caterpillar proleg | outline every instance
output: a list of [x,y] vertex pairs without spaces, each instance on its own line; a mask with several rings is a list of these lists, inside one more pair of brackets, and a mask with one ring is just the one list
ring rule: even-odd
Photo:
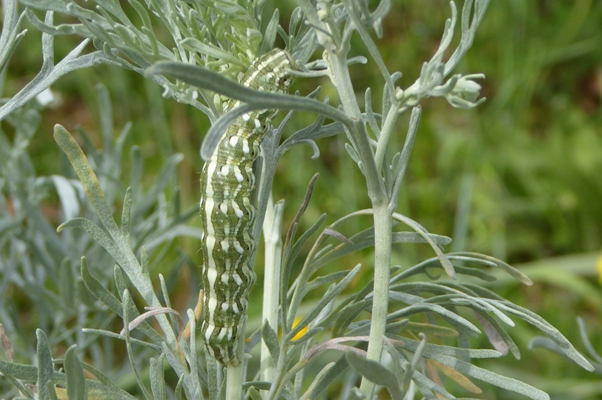
[[[250,200],[255,184],[252,166],[258,155],[260,145],[269,128],[269,116],[274,110],[259,110],[245,114],[230,126],[201,172],[201,196],[200,205],[203,234],[201,245],[203,261],[204,314],[202,333],[208,350],[221,364],[237,366],[241,361],[236,353],[240,335],[244,335],[243,329],[248,305],[248,295],[255,278],[251,265],[257,239],[251,236],[255,220],[255,209]],[[257,90],[282,93],[287,91],[291,81],[289,75],[294,65],[292,58],[286,51],[275,49],[256,59],[241,80],[241,84]],[[240,101],[231,101],[226,108],[230,110],[240,105]]]

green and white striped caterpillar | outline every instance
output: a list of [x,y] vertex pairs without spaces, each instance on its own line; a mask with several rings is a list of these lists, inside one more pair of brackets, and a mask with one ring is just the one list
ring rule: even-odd
[[[250,198],[255,186],[255,181],[252,166],[258,155],[260,145],[269,128],[269,116],[274,110],[259,110],[245,114],[230,126],[209,160],[205,163],[201,175],[201,198],[200,205],[203,234],[201,245],[203,261],[204,315],[202,331],[208,351],[222,364],[236,366],[241,363],[237,351],[240,335],[245,335],[243,331],[250,289],[255,280],[255,275],[251,267],[257,239],[251,236],[255,220],[255,208],[251,203]],[[275,49],[256,59],[241,80],[241,84],[256,90],[282,93],[287,91],[291,81],[289,74],[294,67],[294,61],[286,51]],[[240,101],[231,101],[227,106],[228,111],[240,105]]]

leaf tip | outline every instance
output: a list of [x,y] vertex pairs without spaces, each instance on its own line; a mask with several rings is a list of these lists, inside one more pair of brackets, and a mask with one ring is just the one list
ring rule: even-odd
[[59,124],[55,124],[53,136],[55,141],[59,144],[62,138],[66,135],[64,134],[69,135],[69,133],[63,126]]

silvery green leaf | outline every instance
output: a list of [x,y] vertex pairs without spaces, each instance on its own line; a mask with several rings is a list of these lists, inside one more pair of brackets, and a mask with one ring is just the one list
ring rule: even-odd
[[[451,394],[444,388],[440,386],[427,377],[423,374],[418,371],[413,371],[412,377],[412,381],[419,389],[421,393],[426,399],[431,400],[440,400],[442,395],[445,399],[456,399],[456,397]],[[435,395],[434,392],[438,393],[440,395]]]
[[349,365],[346,359],[345,355],[342,355],[334,364],[315,384],[312,391],[308,394],[303,395],[309,400],[316,400],[322,398],[321,395],[336,378],[340,375],[346,370],[347,370]]
[[[412,377],[413,378],[415,370],[415,366],[407,360],[401,361],[400,359],[401,363],[401,366],[404,370],[402,377],[401,387],[403,391],[404,390],[408,391],[413,381]],[[401,358],[405,358],[405,356],[401,356],[401,354],[400,353]]]
[[449,356],[439,355],[435,360],[454,369],[463,374],[491,384],[498,387],[524,395],[535,400],[548,400],[551,398],[546,393],[527,384],[518,380],[506,377],[500,375],[458,359]]
[[[387,323],[385,332],[388,334],[396,335],[397,334],[408,327],[410,323],[411,322],[407,319],[401,319],[403,320],[396,321],[392,323]],[[456,332],[451,329],[448,328],[449,332],[450,331]],[[417,333],[423,332],[421,331],[417,331]],[[436,332],[440,333],[440,330]],[[452,335],[447,335],[450,336]]]
[[552,351],[556,353],[569,359],[566,355],[561,347],[549,338],[538,336],[540,337],[535,337],[530,340],[528,347],[529,349],[540,348],[544,348]]
[[348,116],[339,110],[320,101],[310,98],[274,93],[255,90],[235,82],[219,74],[201,67],[188,64],[171,62],[160,62],[145,71],[147,76],[162,74],[170,75],[195,87],[206,89],[243,102],[258,109],[281,109],[313,112],[342,123],[350,127],[353,123]]
[[149,258],[145,246],[142,246],[140,250],[140,263],[141,271],[144,276],[150,276],[149,265]]
[[318,372],[309,386],[303,396],[299,396],[300,390],[297,392],[297,398],[299,398],[299,400],[306,400],[313,391],[317,384],[320,380],[335,364],[334,362],[331,362],[327,364]]
[[602,358],[594,349],[587,335],[585,324],[581,317],[577,317],[577,321],[581,337],[590,356],[596,361],[602,365]]
[[454,265],[454,268],[457,273],[461,275],[472,276],[486,282],[494,282],[498,279],[495,276],[485,271],[479,269]]
[[[543,348],[552,351],[565,358],[569,360],[571,359],[566,355],[561,347],[549,338],[541,337],[536,337],[530,340],[529,345],[528,344],[529,349],[538,348]],[[590,361],[590,362],[594,368],[593,372],[602,375],[602,363],[598,362]]]
[[[48,381],[46,385],[47,387],[47,389],[46,393],[48,394],[48,399],[51,400],[59,400],[56,392],[55,389],[54,383],[50,381]],[[42,393],[41,389],[38,393]],[[42,398],[43,399],[44,398],[40,396],[40,398]]]
[[34,393],[20,381],[22,380],[31,382],[35,382],[37,377],[38,371],[37,367],[20,364],[17,364],[0,359],[0,372],[25,396],[30,399],[34,399]]
[[165,387],[165,382],[163,370],[163,363],[164,357],[162,354],[158,359],[152,358],[150,360],[150,372],[151,388],[154,398],[158,400],[166,400],[167,398]]
[[276,158],[280,158],[287,151],[294,146],[301,144],[309,144],[314,150],[314,154],[311,159],[315,159],[319,154],[319,149],[315,143],[315,140],[333,136],[343,132],[343,124],[336,122],[325,125],[323,125],[324,117],[319,116],[313,124],[294,133],[287,138],[285,140],[279,148],[276,154]]
[[128,310],[135,306],[131,298],[129,291],[126,289],[123,294],[123,308],[122,312],[123,316],[124,327],[123,331],[125,335],[126,350],[130,364],[136,378],[136,381],[146,400],[150,400],[152,397],[141,377],[140,373],[136,364],[136,359],[132,347],[132,341],[130,335],[129,322],[130,324],[129,314]]
[[83,368],[79,360],[76,355],[76,345],[72,345],[67,351],[65,355],[65,361],[64,365],[67,384],[67,396],[69,399],[80,400],[87,399],[87,387]]
[[269,324],[267,320],[263,323],[262,332],[263,343],[264,342],[268,348],[275,364],[278,361],[280,354],[280,346],[278,340],[278,336],[274,330]]
[[489,263],[492,263],[498,268],[502,270],[520,282],[526,285],[530,286],[534,283],[526,275],[517,269],[502,261],[493,257],[482,254],[469,252],[458,252],[448,254],[448,256],[464,256],[469,257],[475,261],[482,260],[488,262],[486,265],[492,265]]
[[400,383],[397,377],[391,372],[383,366],[375,361],[369,360],[353,352],[347,352],[345,356],[350,366],[358,373],[372,382],[382,386],[386,387],[391,395],[392,399],[397,399],[401,400],[403,398],[403,394],[400,388]]
[[[458,47],[446,62],[444,74],[446,75],[457,66],[458,62],[461,60],[472,45],[477,27],[478,27],[482,20],[489,3],[489,0],[480,0],[475,1],[466,1],[463,6],[461,26],[462,36]],[[452,9],[455,15],[455,6],[452,2]]]
[[[118,265],[114,265],[113,268],[113,276],[117,293],[122,299],[123,300],[122,296],[125,291],[127,290],[127,286],[128,286],[124,275],[122,270]],[[135,316],[131,316],[131,318],[135,318]]]
[[336,314],[337,316],[333,325],[332,330],[332,336],[337,337],[342,336],[349,325],[353,320],[356,316],[369,307],[370,302],[366,300],[360,300],[362,301],[355,302],[348,305],[337,313]]
[[477,295],[482,298],[498,300],[499,301],[504,301],[505,299],[494,292],[479,285],[474,284],[470,283],[467,282],[462,284],[463,287],[470,290]]
[[[441,306],[435,304],[419,302],[392,313],[388,315],[388,320],[392,320],[405,317],[412,315],[429,311],[438,314],[459,330],[465,332],[471,336],[476,337],[481,331],[472,323],[453,312]],[[392,292],[391,295],[398,295]]]
[[347,152],[354,162],[358,163],[360,162],[360,158],[356,151],[355,150],[349,143],[345,143],[345,148]]
[[[86,380],[89,398],[106,398],[118,400],[136,400],[136,398],[116,386],[110,379],[88,364],[82,363],[83,368],[94,376],[97,380]],[[0,370],[6,377],[11,376],[19,380],[32,382],[36,381],[38,374],[38,368],[33,366],[29,366],[21,364],[12,364],[0,359]],[[67,384],[66,375],[59,372],[53,372],[53,379],[55,383],[62,386]],[[35,398],[32,392],[24,386],[19,386],[18,381],[15,381],[23,394],[28,394],[29,398]]]
[[420,107],[414,107],[412,110],[408,130],[401,153],[396,164],[395,160],[394,158],[391,166],[394,177],[393,184],[389,195],[391,198],[389,208],[392,212],[396,209],[399,195],[399,190],[403,181],[413,147],[415,141],[422,112]]
[[510,326],[514,326],[514,322],[490,302],[471,295],[464,292],[463,287],[450,283],[439,284],[427,282],[415,282],[411,283],[403,283],[392,286],[391,289],[398,292],[413,292],[418,293],[425,292],[437,294],[424,301],[445,306],[448,305],[460,305],[488,312],[492,312],[503,322]]
[[402,329],[406,329],[417,334],[421,332],[430,335],[435,335],[441,337],[457,337],[458,333],[455,329],[444,326],[435,325],[430,323],[424,323],[412,322],[407,319],[391,324],[391,329],[396,329],[398,324],[400,328],[396,331],[391,330],[390,332],[396,334],[402,330]]
[[218,369],[221,368],[217,363],[217,361],[206,351],[205,358],[206,356],[207,376],[208,381],[207,384],[209,392],[209,400],[217,400],[219,395]]
[[115,244],[113,240],[97,225],[88,219],[84,218],[74,218],[60,225],[57,231],[59,232],[65,229],[72,228],[81,228],[88,232],[94,239],[99,244],[109,252],[120,264],[125,263],[125,259],[122,257],[120,249]]
[[131,231],[130,222],[132,203],[132,188],[128,187],[125,194],[123,206],[122,210],[121,227],[121,232],[125,242],[129,244]]
[[81,272],[82,278],[86,286],[95,297],[102,302],[114,312],[120,316],[122,308],[122,303],[97,280],[91,273],[89,269],[87,259],[82,256],[81,263]]
[[[427,343],[426,341],[426,337],[427,336],[420,332],[419,336],[421,339],[418,343],[412,356],[411,362],[411,366],[413,370],[416,370],[421,362],[424,351]],[[405,384],[404,387],[408,387]]]
[[[100,283],[90,272],[86,258],[82,256],[81,263],[81,271],[82,279],[87,287],[94,296],[108,307],[112,311],[121,317],[123,308],[121,301],[116,298],[112,293],[107,290],[105,286]],[[155,344],[159,344],[164,341],[164,338],[147,323],[143,322],[138,328],[140,330],[152,339]],[[134,318],[138,315],[137,310],[134,309],[129,312],[136,311],[136,314],[132,316]]]
[[[82,328],[82,332],[85,333],[97,336],[100,335],[119,340],[123,340],[125,339],[124,335],[110,331],[99,329],[86,328]],[[154,351],[159,353],[161,351],[161,347],[157,345],[139,339],[131,338],[131,341],[137,345],[151,349]]]
[[345,271],[340,271],[334,272],[330,274],[318,277],[306,283],[303,289],[304,293],[308,293],[313,290],[321,286],[337,281],[347,275],[348,270],[343,270]]
[[54,368],[52,358],[47,338],[45,334],[41,329],[36,329],[37,345],[37,364],[38,362],[36,385],[38,388],[38,394],[39,398],[44,400],[52,398],[50,392],[54,392],[54,378],[53,380]]
[[[185,386],[184,381],[185,383],[185,375],[181,374],[178,382],[174,391],[175,393],[175,399],[178,400],[184,400],[185,398],[183,393],[183,389]],[[211,400],[213,400],[214,399],[210,397]]]
[[[0,120],[2,120],[9,114],[30,100],[49,87],[62,76],[70,72],[75,70],[92,66],[102,63],[114,64],[101,52],[95,52],[87,54],[83,56],[79,56],[88,43],[88,40],[84,40],[75,48],[62,60],[57,64],[52,67],[48,63],[46,68],[43,66],[39,74],[14,96],[0,108]],[[43,33],[43,46],[45,54],[52,54],[53,48],[52,41],[52,36]]]
[[[283,288],[287,288],[291,271],[298,256],[303,247],[314,233],[317,232],[324,222],[326,218],[326,214],[322,214],[310,228],[302,234],[292,247],[290,247],[290,243],[295,239],[291,236],[287,241],[285,245],[283,257],[283,271],[281,277],[281,284]],[[287,298],[287,290],[281,290],[281,304],[286,305],[288,301]]]
[[166,160],[162,166],[157,176],[154,184],[150,191],[145,194],[143,199],[137,203],[135,208],[134,217],[145,214],[148,210],[152,208],[155,203],[157,198],[169,184],[172,184],[175,178],[177,165],[185,158],[182,153],[175,153]]
[[204,55],[220,60],[237,65],[244,66],[244,65],[239,59],[228,52],[222,50],[214,46],[206,44],[196,39],[196,38],[189,37],[184,39],[179,43],[187,50],[197,52]]
[[[422,352],[423,356],[437,360],[437,355],[443,355],[455,357],[465,357],[477,359],[498,358],[503,355],[497,351],[489,349],[480,349],[458,348],[459,347],[441,345],[430,343],[426,343]],[[395,337],[402,343],[400,347],[412,352],[416,352],[421,342],[404,337]]]
[[497,301],[496,306],[509,313],[517,316],[539,329],[558,345],[569,358],[584,369],[591,371],[594,369],[590,362],[581,355],[566,338],[559,331],[540,316],[524,308],[506,301],[503,303]]
[[181,354],[175,354],[170,350],[164,340],[161,345],[163,352],[162,354],[178,376],[180,376],[180,380],[184,380],[188,379],[189,372],[186,367],[182,364],[181,359]]
[[368,87],[365,92],[365,97],[364,95],[365,103],[365,117],[368,123],[376,138],[379,139],[381,131],[376,120],[376,115],[373,110],[372,105],[372,96],[371,89],[372,88]]
[[69,306],[73,305],[74,292],[75,286],[72,267],[71,268],[69,259],[65,258],[61,263],[59,271],[59,293],[62,299],[64,305]]
[[[320,257],[317,257],[313,262],[312,268],[318,269],[330,262],[346,255],[374,245],[374,228],[369,228],[356,234],[348,239],[354,244],[342,244]],[[412,232],[393,232],[392,239],[392,243],[425,243],[424,235]],[[433,234],[427,234],[429,239],[434,243],[444,245],[450,243],[451,239],[447,237]]]
[[19,16],[17,12],[17,0],[3,1],[4,8],[3,13],[4,17],[2,26],[2,30],[0,34],[0,71],[3,71],[8,61],[21,40],[27,31],[26,29],[18,32],[19,27],[23,19],[25,13],[23,11]]
[[[407,362],[404,356],[401,355],[399,351],[397,351],[393,342],[389,338],[385,337],[384,342],[384,347],[387,352],[387,355],[390,357],[392,369],[392,373],[397,377],[402,377],[404,372],[401,364]],[[402,391],[406,389],[402,383],[401,387]]]
[[[303,201],[299,207],[287,232],[284,247],[284,252],[283,259],[291,259],[293,262],[296,256],[292,257],[286,253],[293,253],[291,249],[298,226],[299,223],[309,204],[314,191],[316,182],[319,177],[319,174],[314,174],[308,185]],[[302,235],[302,238],[310,232],[309,236],[314,233],[317,229],[316,225],[319,226],[317,222],[313,224],[311,228]],[[295,246],[303,246],[307,239],[303,240],[300,239],[295,244]],[[326,215],[322,215],[318,221],[323,220]]]
[[398,213],[393,213],[395,219],[402,222],[411,228],[417,233],[421,235],[427,242],[431,247],[436,254],[443,267],[445,271],[452,279],[456,279],[456,276],[453,265],[447,257],[441,250],[438,246],[436,242],[431,239],[430,235],[424,227],[415,221],[405,216]]
[[[95,174],[81,149],[69,132],[59,125],[55,125],[54,136],[55,140],[68,157],[85,190],[90,201],[97,212],[101,221],[113,239],[120,237],[120,232],[114,220],[109,206],[106,200],[102,189]],[[116,260],[121,261],[119,255],[112,253]]]
[[279,9],[275,8],[271,18],[265,30],[261,44],[259,48],[259,54],[265,54],[270,50],[274,48],[274,43],[276,39],[277,33],[277,29],[279,25]]
[[348,273],[346,277],[336,284],[331,285],[325,294],[311,310],[287,335],[288,340],[292,339],[300,330],[314,320],[327,305],[332,300],[346,288],[351,282],[354,277],[359,273],[361,265],[357,265]]
[[[322,214],[313,224],[310,228],[303,233],[290,249],[287,255],[286,249],[290,247],[285,247],[285,252],[283,258],[285,262],[285,268],[288,269],[292,267],[294,262],[297,258],[301,249],[307,242],[312,235],[318,231],[324,222],[326,218],[326,214]],[[293,244],[292,238],[285,244]],[[289,274],[283,274],[288,278]],[[296,226],[293,228],[296,229]]]

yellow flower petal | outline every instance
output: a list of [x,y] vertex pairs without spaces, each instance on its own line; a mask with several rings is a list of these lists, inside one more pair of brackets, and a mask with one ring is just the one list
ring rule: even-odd
[[[306,326],[294,336],[292,340],[293,341],[299,340],[301,338],[307,333],[308,329],[308,327]],[[292,328],[294,328],[301,320],[301,318],[296,316],[292,324]]]

